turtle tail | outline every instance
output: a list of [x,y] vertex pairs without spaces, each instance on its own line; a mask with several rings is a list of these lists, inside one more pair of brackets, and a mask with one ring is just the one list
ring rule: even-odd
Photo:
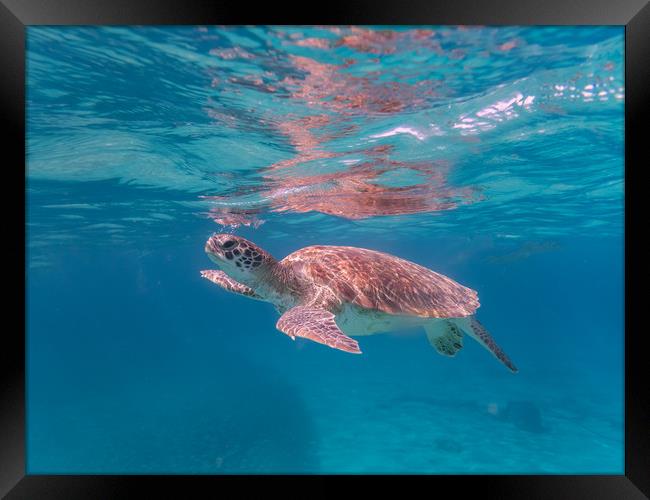
[[474,316],[470,316],[457,321],[463,331],[477,341],[487,349],[502,363],[513,373],[517,373],[518,369],[509,358],[497,344],[493,338],[479,321]]

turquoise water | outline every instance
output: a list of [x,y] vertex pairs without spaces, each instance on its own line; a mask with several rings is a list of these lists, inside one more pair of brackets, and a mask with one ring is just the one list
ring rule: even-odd
[[[623,473],[623,393],[624,33],[622,27],[267,27],[28,27],[27,36],[27,469],[36,473]],[[384,251],[417,262],[478,291],[481,303],[477,316],[520,370],[513,375],[471,338],[454,359],[438,355],[420,332],[402,331],[358,338],[363,356],[350,355],[301,338],[294,342],[274,328],[278,315],[272,305],[230,294],[200,277],[200,270],[215,268],[202,249],[213,232],[240,234],[280,258],[307,244],[349,245]]]

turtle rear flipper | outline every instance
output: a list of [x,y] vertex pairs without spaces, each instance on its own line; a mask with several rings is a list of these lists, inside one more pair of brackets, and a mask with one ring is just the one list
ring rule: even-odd
[[513,373],[517,373],[519,371],[509,358],[497,344],[494,339],[474,316],[469,316],[467,317],[454,319],[454,321],[464,332],[472,337],[487,349]]
[[462,333],[458,327],[450,321],[444,320],[433,320],[424,326],[429,343],[441,354],[445,356],[454,357],[459,350],[463,347]]

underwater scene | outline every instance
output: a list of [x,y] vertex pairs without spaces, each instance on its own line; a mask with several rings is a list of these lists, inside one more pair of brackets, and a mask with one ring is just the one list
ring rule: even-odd
[[622,474],[624,470],[624,27],[410,26],[29,26],[27,30],[26,232],[27,468],[28,474]]

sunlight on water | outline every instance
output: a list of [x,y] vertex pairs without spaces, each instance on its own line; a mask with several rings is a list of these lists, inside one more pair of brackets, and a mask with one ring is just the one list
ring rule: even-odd
[[[125,229],[162,224],[149,214],[154,211],[176,219],[202,214],[225,226],[259,226],[273,213],[320,213],[319,225],[344,230],[364,229],[374,216],[402,231],[456,227],[459,231],[489,233],[506,224],[518,236],[559,234],[568,228],[588,234],[593,226],[609,233],[621,231],[623,180],[623,61],[619,28],[530,28],[442,27],[415,29],[317,28],[185,28],[41,28],[29,31],[29,123],[28,173],[34,189],[39,181],[111,181],[175,192],[161,197],[162,206],[137,206],[137,219],[122,219]],[[444,217],[419,217],[413,225],[398,216],[446,211]],[[344,225],[331,217],[359,221]],[[109,218],[111,202],[101,205]]]

